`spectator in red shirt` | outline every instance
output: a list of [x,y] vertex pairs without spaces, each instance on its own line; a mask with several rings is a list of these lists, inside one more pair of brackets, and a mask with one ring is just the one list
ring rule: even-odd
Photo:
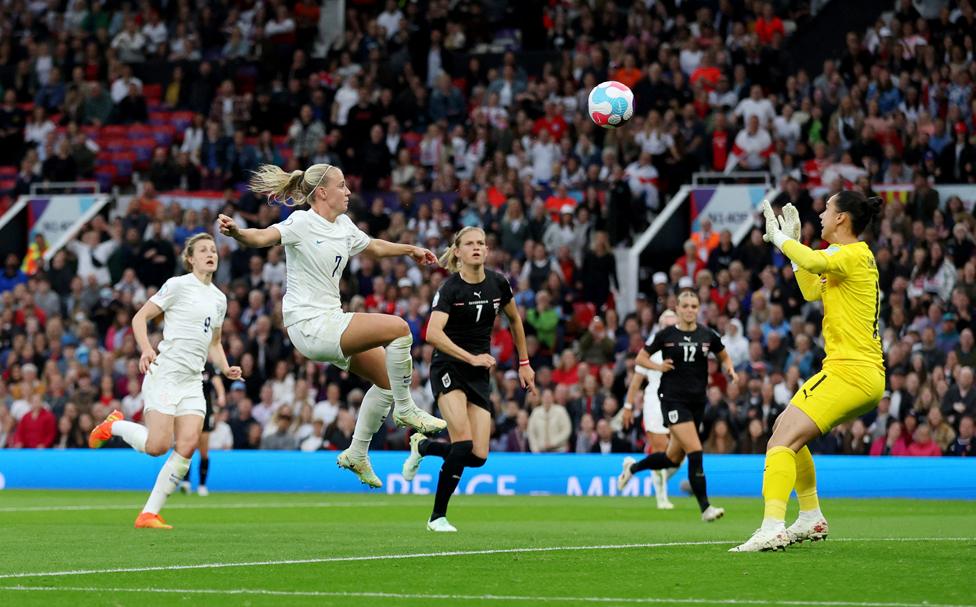
[[685,276],[691,277],[692,279],[696,278],[699,272],[708,266],[700,257],[698,253],[698,248],[693,240],[687,240],[684,245],[685,254],[677,260],[675,264],[681,268]]
[[891,455],[894,456],[903,456],[908,455],[908,447],[902,434],[903,430],[902,424],[897,421],[892,421],[888,427],[886,435],[875,440],[871,447],[870,455],[875,456]]
[[621,83],[632,89],[643,76],[642,70],[637,67],[636,60],[632,53],[626,54],[623,62],[623,66],[616,70],[612,75],[612,79]]
[[550,133],[552,140],[558,143],[567,131],[567,124],[560,110],[560,103],[551,100],[546,102],[545,109],[545,115],[535,121],[533,128],[533,134],[538,134],[541,130],[546,130]]
[[579,362],[574,352],[570,349],[565,349],[560,357],[559,365],[552,373],[552,379],[555,384],[563,384],[571,386],[579,383]]
[[47,408],[40,395],[35,394],[30,397],[31,410],[22,417],[17,425],[12,444],[13,448],[47,448],[53,445],[57,437],[57,423],[53,414]]
[[768,2],[763,5],[762,16],[758,18],[755,24],[755,30],[760,44],[766,46],[771,44],[774,34],[778,32],[781,36],[785,36],[785,31],[783,23],[781,19],[774,15],[772,4]]
[[912,456],[920,456],[937,457],[943,454],[938,444],[932,440],[931,430],[927,424],[921,424],[916,430],[914,436],[914,441],[907,448],[907,455]]
[[711,135],[711,159],[712,169],[716,171],[724,171],[732,146],[732,136],[727,126],[726,118],[724,113],[719,112],[715,116],[714,126]]
[[711,49],[704,54],[702,61],[698,67],[691,73],[690,80],[693,88],[701,81],[706,91],[710,92],[716,88],[719,80],[722,76],[722,71],[716,65],[715,53]]

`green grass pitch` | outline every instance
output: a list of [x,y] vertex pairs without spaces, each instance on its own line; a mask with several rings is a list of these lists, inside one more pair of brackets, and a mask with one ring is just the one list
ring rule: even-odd
[[175,495],[163,513],[174,531],[134,530],[131,525],[145,498],[144,493],[5,491],[0,492],[0,606],[162,605],[341,606],[621,605],[652,604],[896,607],[976,604],[976,502],[903,500],[826,500],[823,505],[831,526],[830,540],[791,548],[784,553],[728,554],[727,549],[750,536],[762,516],[760,499],[715,499],[729,513],[712,525],[701,522],[693,499],[677,497],[674,512],[656,511],[653,499],[455,496],[448,516],[461,532],[435,535],[424,529],[433,496],[306,494],[215,494],[207,498]]

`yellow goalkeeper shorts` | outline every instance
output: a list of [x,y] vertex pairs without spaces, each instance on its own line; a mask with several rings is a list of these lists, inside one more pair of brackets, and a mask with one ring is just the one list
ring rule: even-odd
[[818,426],[823,435],[839,424],[860,417],[875,408],[883,395],[885,380],[883,371],[869,367],[846,365],[839,365],[824,369],[807,380],[791,399],[791,403],[809,416]]

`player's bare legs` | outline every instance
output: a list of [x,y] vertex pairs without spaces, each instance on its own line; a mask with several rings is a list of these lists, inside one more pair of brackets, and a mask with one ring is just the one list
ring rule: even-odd
[[337,457],[338,465],[355,473],[365,485],[375,488],[382,487],[382,482],[373,471],[368,456],[368,447],[372,437],[385,421],[392,406],[396,423],[402,426],[410,426],[425,434],[431,434],[446,428],[446,423],[421,410],[413,403],[409,390],[409,379],[412,375],[412,359],[410,349],[412,337],[405,321],[393,315],[356,313],[341,336],[340,346],[344,354],[350,357],[350,371],[373,384],[364,397],[357,420],[351,446]]
[[446,428],[446,423],[421,410],[414,404],[410,394],[410,385],[413,370],[411,353],[412,337],[409,327],[403,319],[396,316],[381,314],[355,313],[339,342],[343,352],[347,357],[385,345],[384,367],[388,382],[376,383],[381,373],[373,357],[363,361],[358,367],[370,376],[361,375],[375,384],[392,391],[394,407],[394,421],[401,427],[410,427],[425,434],[433,434]]

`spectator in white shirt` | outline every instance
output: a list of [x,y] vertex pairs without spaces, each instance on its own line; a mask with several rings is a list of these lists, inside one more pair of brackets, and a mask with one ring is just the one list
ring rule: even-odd
[[[747,128],[739,132],[736,136],[732,152],[735,159],[740,167],[746,170],[758,170],[766,168],[773,150],[772,138],[766,129],[760,128],[758,115],[753,115],[749,118]],[[736,164],[731,161],[725,172],[730,172]]]
[[146,37],[140,32],[134,19],[130,16],[126,21],[124,29],[115,36],[111,43],[111,47],[117,51],[119,60],[125,63],[144,62],[144,51],[147,45]]
[[267,285],[274,285],[281,286],[285,283],[286,277],[286,266],[281,253],[282,249],[280,246],[272,247],[268,250],[268,256],[262,272],[262,280]]
[[392,39],[399,30],[400,22],[404,17],[403,13],[398,9],[396,0],[387,0],[385,9],[377,18],[377,24],[384,28],[387,40]]
[[626,167],[625,172],[631,192],[635,199],[643,200],[648,209],[657,210],[659,203],[658,181],[660,176],[652,163],[651,153],[641,152],[639,158]]
[[344,79],[342,86],[337,91],[334,100],[332,111],[332,119],[335,124],[339,126],[345,126],[347,122],[349,110],[359,102],[359,78],[353,74]]
[[557,144],[551,140],[550,133],[545,128],[539,131],[538,139],[532,145],[530,151],[533,173],[533,182],[538,185],[547,183],[553,178],[553,165],[559,158],[559,148]]
[[327,386],[325,399],[316,403],[313,409],[313,419],[318,420],[322,420],[326,426],[332,423],[336,418],[339,411],[343,406],[340,396],[339,384],[331,383]]
[[750,97],[740,101],[733,112],[736,118],[741,118],[744,124],[748,125],[749,119],[754,116],[758,117],[760,121],[760,126],[766,127],[775,116],[775,110],[772,104],[769,100],[762,97],[762,88],[758,85],[753,85],[750,90]]
[[148,22],[142,27],[142,34],[146,41],[146,49],[148,53],[154,54],[160,45],[166,41],[168,37],[168,32],[165,24],[161,22],[157,13],[152,10]]
[[794,108],[789,104],[785,104],[782,109],[782,114],[774,119],[773,126],[776,137],[784,142],[787,152],[794,153],[801,134],[801,128],[799,122],[793,120]]
[[110,93],[113,103],[117,105],[129,94],[129,85],[134,83],[141,94],[142,86],[142,80],[133,76],[131,65],[123,64],[121,74],[112,84]]

